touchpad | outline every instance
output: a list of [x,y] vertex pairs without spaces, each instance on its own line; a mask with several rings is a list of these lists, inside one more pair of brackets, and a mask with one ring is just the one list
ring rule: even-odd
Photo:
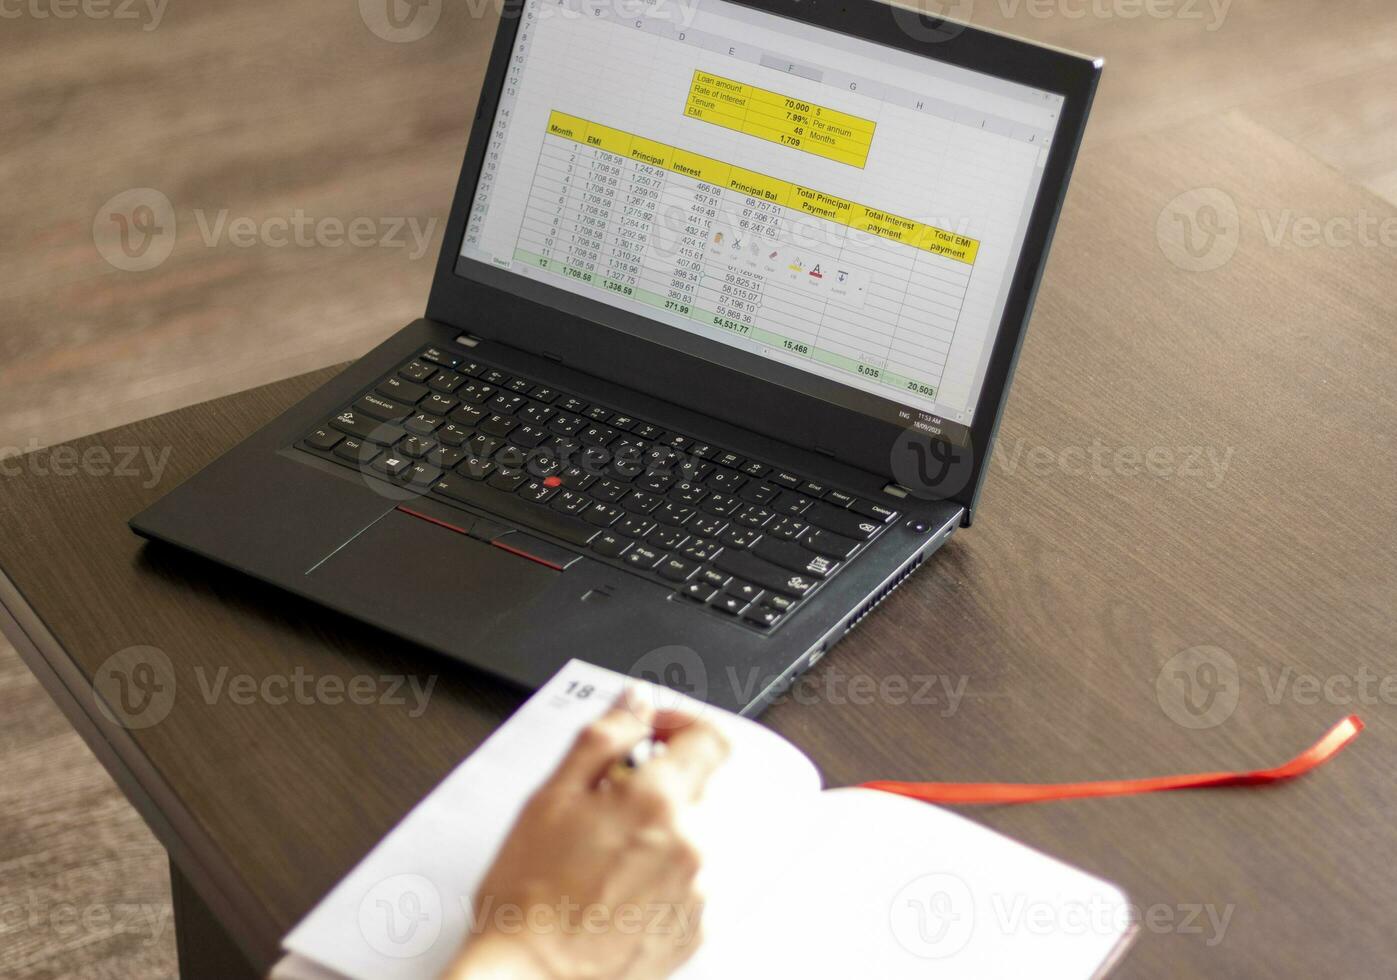
[[478,636],[490,631],[496,622],[515,613],[554,585],[562,573],[558,568],[523,553],[525,549],[506,550],[505,545],[513,536],[502,537],[498,546],[437,522],[394,510],[376,522],[308,573],[320,587],[328,587],[339,604],[347,602],[363,618],[395,623],[404,632],[443,643],[460,642],[466,633]]

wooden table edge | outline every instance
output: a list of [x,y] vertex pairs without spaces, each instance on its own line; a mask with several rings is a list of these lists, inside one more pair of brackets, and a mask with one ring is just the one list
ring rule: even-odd
[[[222,859],[218,849],[142,751],[129,730],[111,720],[96,706],[97,693],[3,568],[0,568],[0,634],[4,635],[169,855],[178,934],[182,917],[191,911],[212,917],[260,976],[267,974],[281,955],[282,931],[256,899],[236,870]],[[181,884],[191,888],[203,909],[182,908]],[[186,955],[181,941],[181,960]]]

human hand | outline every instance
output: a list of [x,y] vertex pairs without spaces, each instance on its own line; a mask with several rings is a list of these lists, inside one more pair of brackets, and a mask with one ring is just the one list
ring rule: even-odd
[[[623,696],[607,713],[583,731],[555,773],[529,801],[474,898],[476,928],[465,950],[446,976],[448,980],[594,980],[650,980],[667,976],[687,960],[699,946],[702,901],[694,886],[701,855],[679,829],[680,814],[698,800],[711,774],[727,758],[728,744],[713,725],[679,712],[656,712],[638,698]],[[667,750],[637,769],[614,779],[607,775],[637,742],[653,735]]]

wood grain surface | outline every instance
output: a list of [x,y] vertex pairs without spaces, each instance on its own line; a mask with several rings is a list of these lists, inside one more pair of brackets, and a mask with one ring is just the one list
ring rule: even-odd
[[[764,720],[813,755],[832,786],[873,778],[1052,780],[1264,765],[1292,754],[1345,712],[1361,713],[1370,729],[1335,765],[1285,788],[969,811],[972,817],[1123,884],[1146,918],[1120,977],[1386,975],[1392,958],[1394,709],[1397,705],[1394,398],[1397,247],[1382,240],[1397,221],[1391,90],[1397,41],[1388,4],[1235,1],[1214,31],[1206,19],[1038,15],[999,0],[975,5],[975,21],[1108,56],[1108,71],[1020,366],[977,523],[900,590]],[[210,901],[231,908],[240,940],[266,965],[281,934],[518,701],[517,692],[180,554],[141,547],[124,520],[329,376],[319,372],[142,422],[146,416],[348,359],[421,312],[431,265],[400,250],[205,246],[195,214],[445,217],[492,23],[451,6],[432,35],[411,45],[378,40],[349,6],[172,3],[158,29],[79,20],[6,20],[1,101],[17,136],[2,155],[0,446],[135,449],[166,467],[62,476],[47,450],[8,464],[0,481],[0,558],[22,653],[90,717],[89,741]],[[103,792],[13,668],[0,689],[5,714],[4,745],[5,910],[39,890],[46,910],[152,856],[147,837],[117,848],[85,828],[118,826],[111,791]],[[50,928],[0,931],[6,963],[20,976],[144,976],[165,969],[144,946]],[[170,260],[143,274],[112,269],[93,246],[92,225],[105,200],[130,187],[158,187],[174,201],[181,231]],[[90,683],[110,656],[132,646],[157,647],[170,658],[177,696],[158,725],[128,732],[97,711]],[[217,679],[294,677],[409,678],[434,687],[422,714],[406,704],[236,703]],[[1200,716],[1184,703],[1189,653],[1221,668],[1226,692]],[[110,887],[86,905],[152,902],[148,879],[130,890]],[[1208,207],[1231,229],[1205,249]],[[32,877],[53,866],[71,869],[58,885]]]

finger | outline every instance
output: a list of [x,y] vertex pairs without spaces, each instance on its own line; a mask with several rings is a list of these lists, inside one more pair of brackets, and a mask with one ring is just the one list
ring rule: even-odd
[[593,787],[613,764],[620,760],[641,740],[650,736],[652,729],[652,715],[646,708],[633,705],[624,693],[606,713],[599,717],[580,732],[572,747],[549,782],[550,786],[584,789]]
[[637,776],[681,802],[692,802],[698,799],[712,774],[727,760],[730,751],[728,742],[719,730],[709,722],[691,717],[684,726],[667,734],[665,753],[644,766]]

